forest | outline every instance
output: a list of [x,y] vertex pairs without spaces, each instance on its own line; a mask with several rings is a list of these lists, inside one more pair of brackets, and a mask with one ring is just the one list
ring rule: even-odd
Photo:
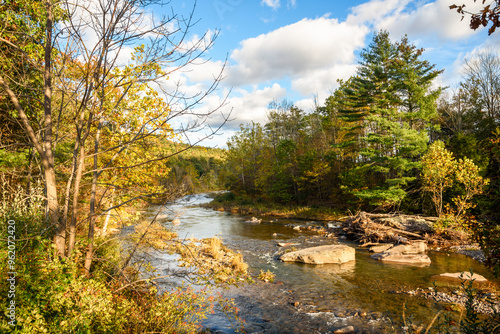
[[[216,89],[223,78],[223,66],[204,90],[189,95],[181,89],[182,84],[169,79],[178,72],[190,71],[212,47],[218,34],[207,34],[188,40],[195,21],[193,15],[177,16],[168,1],[116,0],[96,0],[80,5],[65,1],[0,0],[0,216],[0,271],[8,275],[0,285],[0,332],[31,333],[105,333],[202,332],[201,321],[216,308],[238,323],[238,310],[231,301],[213,294],[211,288],[251,281],[241,254],[222,245],[219,239],[183,240],[154,219],[143,220],[139,211],[154,205],[168,203],[187,194],[225,189],[243,197],[286,205],[329,208],[339,213],[361,210],[373,212],[399,212],[439,216],[441,226],[466,231],[482,246],[493,269],[500,264],[500,167],[500,56],[492,51],[478,54],[466,61],[467,73],[457,89],[437,86],[436,79],[442,72],[423,58],[423,52],[405,37],[394,43],[386,31],[376,32],[370,45],[361,52],[357,74],[342,82],[325,102],[308,113],[286,100],[269,103],[267,124],[245,123],[224,149],[202,148],[203,141],[218,133],[230,117],[222,114],[218,127],[207,122],[225,103],[208,110],[195,109]],[[183,286],[160,291],[157,275],[149,262],[135,255],[153,248],[178,256],[183,267],[170,275],[204,286],[198,290]],[[150,20],[147,13],[161,8],[173,14]],[[133,232],[115,236],[134,224]],[[120,58],[125,52],[130,56],[125,65]]]
[[268,121],[264,124],[254,123],[242,125],[240,130],[228,143],[225,177],[226,186],[236,194],[285,204],[334,208],[339,212],[362,210],[373,212],[401,212],[441,217],[438,223],[444,227],[471,232],[490,252],[491,265],[498,265],[500,186],[499,172],[500,152],[500,56],[493,52],[483,52],[467,60],[465,76],[457,89],[437,86],[435,78],[442,72],[423,58],[423,50],[415,47],[406,37],[393,43],[386,31],[379,31],[374,37],[371,44],[361,52],[357,74],[340,84],[326,101],[307,114],[287,100],[270,102],[268,109]]

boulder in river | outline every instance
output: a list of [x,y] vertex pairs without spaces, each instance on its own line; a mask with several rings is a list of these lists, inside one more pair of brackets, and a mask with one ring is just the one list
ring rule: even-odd
[[292,246],[296,246],[301,244],[297,243],[284,243],[280,242],[276,244],[278,245],[277,246],[281,247]]
[[427,250],[427,246],[425,242],[420,241],[409,244],[403,245],[398,245],[391,248],[386,251],[390,253],[412,254],[419,254],[423,253]]
[[355,260],[355,249],[345,245],[326,245],[303,249],[298,251],[287,253],[281,256],[280,259],[285,262],[298,262],[310,264],[342,263],[343,263]]
[[485,288],[490,284],[488,280],[483,276],[475,273],[471,276],[470,272],[466,272],[448,273],[441,274],[439,275],[435,275],[430,278],[437,286],[441,286],[456,287],[461,286],[463,281],[467,281],[468,282],[472,281],[472,286],[475,288]]
[[262,219],[259,219],[255,217],[253,217],[245,222],[250,223],[261,223]]
[[474,274],[471,276],[470,272],[465,272],[461,273],[446,273],[438,275],[443,278],[452,279],[454,279],[458,281],[465,280],[473,280],[476,282],[487,282],[487,279],[481,275],[477,274]]
[[172,224],[175,225],[180,225],[181,222],[180,219],[176,218],[172,220]]
[[389,262],[405,264],[424,265],[430,264],[431,262],[430,258],[425,254],[410,254],[394,253],[387,251],[388,252],[379,253],[372,255],[372,258],[379,260],[383,262]]

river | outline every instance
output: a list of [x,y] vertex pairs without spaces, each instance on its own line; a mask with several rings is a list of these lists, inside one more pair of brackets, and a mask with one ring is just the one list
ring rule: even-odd
[[[429,251],[432,265],[422,266],[387,264],[371,259],[368,251],[351,244],[356,250],[356,260],[345,264],[309,265],[294,263],[284,263],[278,260],[278,255],[284,250],[276,244],[282,242],[297,243],[297,249],[335,242],[330,239],[319,236],[312,232],[294,230],[291,225],[307,225],[316,223],[303,221],[264,219],[261,224],[246,223],[249,217],[203,208],[198,205],[212,201],[209,194],[200,194],[186,197],[175,203],[167,206],[153,207],[148,210],[150,216],[159,211],[159,216],[170,220],[178,216],[182,223],[177,226],[165,223],[182,238],[207,238],[216,236],[221,237],[225,245],[242,253],[251,273],[256,276],[261,270],[270,270],[276,275],[274,283],[259,282],[243,287],[223,290],[224,295],[234,299],[241,310],[240,315],[246,322],[245,328],[248,333],[328,333],[352,324],[357,333],[401,333],[403,311],[406,321],[424,325],[429,323],[434,316],[444,306],[427,299],[409,296],[401,291],[433,287],[432,275],[448,272],[472,271],[493,280],[491,273],[480,263],[460,254]],[[225,318],[219,314],[214,314],[203,324],[217,333],[233,333],[233,329]]]

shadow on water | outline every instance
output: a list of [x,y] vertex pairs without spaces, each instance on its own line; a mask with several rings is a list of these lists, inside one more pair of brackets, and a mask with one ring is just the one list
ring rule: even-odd
[[[286,225],[305,223],[297,221],[281,220],[272,223],[265,219],[261,224],[247,223],[247,217],[207,209],[197,206],[212,200],[206,194],[193,195],[183,202],[169,205],[167,209],[160,207],[150,209],[152,214],[158,210],[168,221],[178,217],[181,221],[180,225],[170,227],[182,237],[206,238],[216,236],[221,237],[226,245],[241,252],[249,266],[251,273],[257,275],[260,270],[271,270],[276,276],[277,285],[260,282],[241,288],[232,288],[223,292],[229,297],[234,298],[242,310],[241,315],[247,322],[247,332],[303,333],[314,327],[315,332],[327,332],[340,326],[352,324],[369,332],[387,332],[392,325],[387,319],[400,319],[404,304],[407,314],[411,314],[415,322],[427,323],[443,307],[432,301],[397,293],[414,289],[433,287],[431,276],[447,272],[459,272],[472,270],[495,282],[490,272],[481,264],[463,255],[452,253],[428,252],[433,264],[426,266],[387,264],[371,259],[367,250],[356,247],[356,261],[343,264],[313,265],[280,262],[277,257],[285,250],[276,244],[282,242],[297,243],[297,249],[332,243],[331,239],[323,238],[308,232],[299,232]],[[233,332],[220,314],[207,319],[205,325],[222,333]]]

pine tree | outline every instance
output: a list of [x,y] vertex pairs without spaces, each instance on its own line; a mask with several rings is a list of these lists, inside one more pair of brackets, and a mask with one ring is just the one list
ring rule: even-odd
[[436,101],[441,89],[431,90],[432,81],[441,73],[426,61],[420,59],[423,51],[410,44],[405,36],[400,42],[392,43],[386,30],[375,35],[371,44],[361,54],[361,60],[356,76],[351,79],[344,89],[346,98],[340,111],[341,116],[349,125],[349,131],[351,135],[350,150],[356,149],[354,167],[344,174],[344,184],[349,192],[361,199],[367,200],[370,204],[388,206],[399,203],[406,195],[405,186],[415,178],[419,167],[418,158],[425,151],[429,140],[428,133],[431,127],[431,122],[436,116]]

